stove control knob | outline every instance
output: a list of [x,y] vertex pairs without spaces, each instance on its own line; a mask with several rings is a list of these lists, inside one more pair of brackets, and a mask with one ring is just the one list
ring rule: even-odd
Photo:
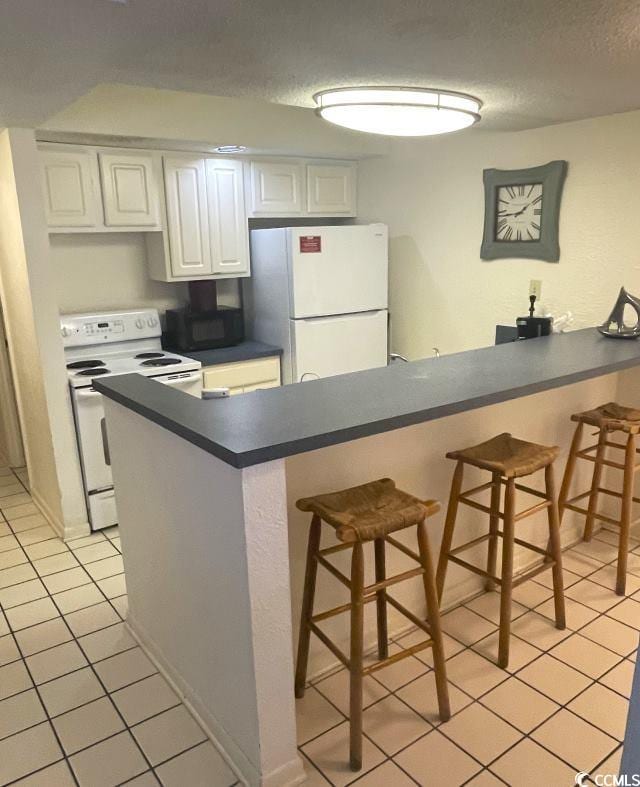
[[158,320],[154,317],[150,317],[147,321],[147,325],[151,328],[155,327],[157,324]]
[[137,318],[135,322],[135,325],[138,329],[142,329],[144,326],[144,320],[141,318]]

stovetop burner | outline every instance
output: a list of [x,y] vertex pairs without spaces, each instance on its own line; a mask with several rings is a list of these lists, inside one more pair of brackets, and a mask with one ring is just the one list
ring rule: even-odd
[[104,367],[98,368],[89,368],[78,372],[76,376],[98,376],[111,373],[109,369]]
[[164,357],[164,353],[160,352],[145,352],[135,355],[135,359],[151,359],[160,358]]
[[68,363],[65,368],[72,370],[75,369],[89,369],[97,367],[101,367],[105,366],[105,362],[101,360],[95,359],[90,359],[86,360],[80,360]]
[[164,356],[144,361],[140,364],[143,366],[159,367],[182,363],[181,359],[177,358]]

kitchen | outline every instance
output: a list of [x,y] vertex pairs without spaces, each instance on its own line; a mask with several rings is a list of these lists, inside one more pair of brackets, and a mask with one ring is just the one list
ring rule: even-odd
[[[364,753],[361,772],[349,769],[349,689],[333,652],[312,638],[307,695],[294,702],[292,684],[310,523],[295,501],[391,476],[402,490],[444,503],[441,518],[429,526],[434,549],[439,547],[453,468],[443,455],[508,430],[537,444],[561,446],[556,472],[559,487],[574,427],[569,416],[610,400],[634,407],[634,343],[603,339],[607,360],[591,345],[574,345],[573,354],[593,356],[583,368],[561,369],[553,358],[537,356],[536,341],[492,348],[492,362],[465,353],[493,346],[497,325],[514,326],[528,311],[530,290],[538,293],[535,316],[564,315],[568,333],[540,341],[574,341],[604,321],[622,285],[637,293],[636,106],[593,95],[588,109],[561,105],[559,85],[551,108],[544,97],[500,94],[500,78],[408,79],[390,68],[389,82],[451,85],[439,100],[467,91],[483,100],[479,122],[459,133],[411,138],[361,133],[327,123],[310,108],[175,85],[103,79],[29,122],[9,121],[0,141],[0,288],[33,511],[48,537],[30,544],[4,508],[6,552],[38,562],[49,547],[77,560],[101,543],[123,552],[130,598],[106,595],[110,626],[125,625],[140,651],[214,742],[155,757],[137,727],[152,726],[156,717],[139,718],[117,739],[138,763],[121,781],[147,774],[149,783],[209,783],[198,770],[218,756],[222,783],[299,783],[303,768],[309,783],[446,783],[436,763],[455,762],[454,781],[521,783],[514,775],[524,757],[557,784],[580,769],[618,772],[625,720],[594,717],[580,701],[611,709],[629,697],[634,646],[613,644],[595,625],[636,629],[634,599],[616,596],[617,531],[596,529],[593,541],[580,541],[584,517],[568,509],[562,527],[568,636],[540,629],[553,592],[550,572],[514,591],[513,654],[519,674],[502,689],[508,702],[547,707],[533,727],[498,705],[500,681],[478,692],[462,668],[496,663],[498,615],[473,579],[453,565],[448,573],[441,610],[453,716],[441,726],[416,698],[434,673],[430,656],[418,651],[365,680]],[[555,215],[545,216],[559,231],[559,260],[515,253],[489,261],[480,244],[493,204],[483,191],[483,172],[529,170],[565,161],[566,175]],[[52,728],[60,738],[40,767],[90,785],[100,780],[80,763],[108,748],[107,734],[77,749],[58,731],[77,709],[53,714],[37,680],[13,696],[44,703],[48,718],[0,738],[0,745]],[[159,621],[149,593],[181,620],[190,608],[245,645],[223,653],[198,629],[180,631],[183,654],[147,633]],[[226,698],[209,702],[192,659],[196,638],[217,667],[210,686],[227,683],[246,700],[242,718],[229,717]],[[216,524],[222,552],[211,559],[221,584],[199,572],[197,547],[210,554],[204,522],[226,523],[223,499],[246,529],[245,548]],[[535,657],[592,680],[570,698],[534,675]],[[461,409],[445,378],[457,382],[460,403],[468,400],[471,365],[485,386],[476,409]],[[168,383],[164,392],[124,390],[129,370]],[[23,640],[11,609],[0,597],[3,645]],[[101,10],[106,28],[139,17],[127,3]],[[416,635],[390,610],[391,652]],[[549,741],[555,728],[566,739],[582,737],[594,760]],[[192,563],[193,583],[229,602],[229,613],[206,606],[188,579]],[[542,549],[546,541],[544,517],[518,534]],[[322,577],[319,609],[344,601]],[[571,25],[557,23],[571,40],[590,23],[576,12]],[[626,577],[626,596],[638,591],[632,542]],[[271,543],[249,540],[265,510]],[[437,388],[444,398],[419,406],[412,393],[421,379],[427,399]],[[576,491],[589,488],[592,469],[577,461]],[[405,395],[404,414],[372,411]],[[224,570],[248,562],[246,588]],[[425,601],[415,589],[402,596],[410,609],[421,609]],[[272,673],[263,650],[273,644],[281,668]],[[174,543],[163,527],[170,516],[184,542]],[[344,650],[347,625],[327,628]],[[256,739],[245,738],[234,725],[259,725]],[[291,752],[296,705],[300,753]],[[427,25],[426,37],[442,43],[442,28]],[[147,576],[149,556],[167,571]],[[104,547],[83,589],[102,560],[117,557]],[[33,592],[49,586],[35,568]],[[473,733],[486,722],[494,726],[479,742]],[[106,688],[86,705],[112,701]],[[10,765],[6,782],[28,774]],[[479,535],[478,523],[464,522],[468,537]],[[261,624],[262,592],[272,608]],[[367,616],[366,650],[376,641]],[[195,395],[186,401],[174,388],[188,386]],[[223,665],[235,653],[239,664],[227,674]],[[352,371],[364,382],[340,387]],[[276,644],[268,635],[267,618],[280,635]],[[576,75],[575,94],[591,95]],[[252,648],[257,652],[253,668],[243,661]],[[616,520],[617,510],[606,504],[602,514]],[[220,482],[223,498],[207,500]],[[273,704],[277,733],[264,704]],[[604,471],[607,487],[622,483]],[[346,81],[335,75],[317,88]],[[441,415],[419,421],[430,407]],[[409,569],[389,556],[389,568]],[[418,40],[404,30],[410,51]]]

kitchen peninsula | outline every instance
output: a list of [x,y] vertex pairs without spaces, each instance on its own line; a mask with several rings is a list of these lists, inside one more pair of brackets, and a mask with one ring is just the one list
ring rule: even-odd
[[[446,499],[452,468],[443,454],[506,431],[536,442],[567,446],[571,435],[570,414],[612,400],[634,403],[640,344],[606,339],[590,329],[273,389],[225,400],[200,401],[135,374],[94,381],[94,387],[104,395],[108,437],[115,481],[130,602],[129,627],[178,690],[247,784],[274,786],[300,783],[304,777],[295,737],[292,643],[299,613],[308,520],[293,506],[296,499],[388,476],[413,495]],[[479,578],[451,571],[443,606],[455,604],[481,590]],[[544,545],[546,524],[534,516],[523,529],[523,539]],[[310,676],[332,668],[332,657],[319,648],[311,651]],[[460,538],[477,536],[477,514],[470,513],[457,525]],[[336,594],[319,588],[319,609],[340,603]],[[565,543],[576,539],[577,526],[569,516],[562,524]],[[429,520],[433,545],[437,549],[443,518]],[[343,646],[347,628],[334,621],[331,638]],[[421,610],[419,588],[402,601]],[[374,643],[373,621],[366,621],[366,642]],[[401,557],[388,570],[404,570]],[[399,621],[390,617],[390,632]]]

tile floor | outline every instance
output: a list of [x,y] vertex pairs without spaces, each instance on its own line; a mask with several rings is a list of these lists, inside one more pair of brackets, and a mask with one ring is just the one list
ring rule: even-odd
[[[443,616],[453,717],[444,725],[438,721],[433,671],[428,650],[365,679],[364,768],[358,775],[348,770],[348,677],[344,670],[313,682],[303,700],[297,701],[299,744],[311,786],[356,784],[368,787],[487,785],[545,785],[561,787],[573,784],[576,770],[617,774],[640,625],[640,540],[635,542],[626,600],[614,595],[615,536],[602,530],[591,544],[580,544],[564,554],[568,626],[562,633],[553,627],[550,576],[544,575],[516,589],[509,672],[496,668],[498,594],[485,594]],[[117,527],[63,544],[30,501],[25,473],[0,467],[0,785],[106,787],[121,784],[175,787],[230,787],[233,775],[183,705],[125,630],[126,590]],[[421,638],[412,633],[392,643],[392,649]]]

